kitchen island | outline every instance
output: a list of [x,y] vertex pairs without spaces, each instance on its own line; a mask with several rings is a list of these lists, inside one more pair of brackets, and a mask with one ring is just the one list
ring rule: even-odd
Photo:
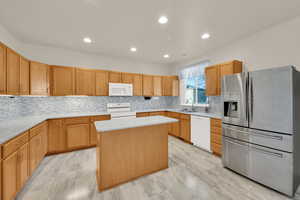
[[95,126],[97,133],[97,152],[96,156],[97,162],[97,176],[98,190],[101,191],[118,185],[148,174],[168,168],[168,125],[171,123],[175,123],[179,120],[161,116],[153,116],[149,117],[145,117],[129,119],[118,119],[102,121],[96,121]]

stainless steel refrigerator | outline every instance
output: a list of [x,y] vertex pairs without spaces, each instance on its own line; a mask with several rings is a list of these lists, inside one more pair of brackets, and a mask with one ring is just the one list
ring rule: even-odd
[[260,183],[287,195],[293,196],[299,184],[300,178],[300,93],[300,73],[292,66],[283,67],[268,69],[225,76],[222,80],[223,124],[222,132],[223,138],[223,152],[222,161],[224,166]]

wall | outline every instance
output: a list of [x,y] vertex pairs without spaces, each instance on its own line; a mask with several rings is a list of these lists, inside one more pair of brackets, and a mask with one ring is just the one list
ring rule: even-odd
[[219,48],[213,51],[207,52],[197,58],[185,62],[177,63],[170,66],[173,67],[173,74],[177,74],[183,67],[205,60],[210,60],[214,64],[236,59],[240,60],[244,62],[245,69],[251,71],[266,68],[290,65],[295,65],[299,71],[300,69],[300,17],[298,17],[277,25],[273,26],[240,40],[221,48]]
[[3,120],[12,119],[20,117],[29,116],[48,114],[78,113],[82,113],[101,112],[106,111],[106,103],[115,103],[126,102],[131,103],[132,109],[133,111],[149,109],[172,108],[178,104],[179,98],[177,97],[158,97],[158,99],[153,98],[150,100],[144,100],[144,97],[104,97],[86,96],[70,97],[72,96],[64,97],[34,97],[18,96],[14,97],[6,96],[0,96],[0,121]]
[[18,40],[9,33],[4,27],[0,25],[0,41],[9,47],[13,49],[22,55],[31,60],[42,62],[47,64],[58,65],[74,66],[87,67],[91,68],[113,70],[125,72],[143,73],[148,74],[169,75],[171,72],[170,67],[166,65],[160,64],[145,63],[128,59],[115,57],[106,56],[98,54],[91,54],[74,51],[65,49],[46,46],[35,45],[24,43]]

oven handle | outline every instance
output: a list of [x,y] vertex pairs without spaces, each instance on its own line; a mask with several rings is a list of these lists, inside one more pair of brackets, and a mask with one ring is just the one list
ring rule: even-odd
[[283,136],[276,136],[267,134],[261,133],[248,132],[239,130],[226,127],[223,128],[226,129],[233,131],[236,131],[244,134],[257,136],[260,137],[268,138],[278,140],[283,140]]

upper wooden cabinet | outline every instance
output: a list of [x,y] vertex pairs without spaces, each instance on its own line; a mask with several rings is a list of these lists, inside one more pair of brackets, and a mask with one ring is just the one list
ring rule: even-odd
[[164,76],[163,79],[163,96],[178,96],[179,94],[179,81],[177,76]]
[[156,96],[162,96],[162,77],[160,76],[153,76],[153,95]]
[[121,72],[117,72],[111,71],[109,73],[109,83],[121,83],[122,81],[122,77]]
[[95,70],[88,69],[76,68],[76,95],[85,95],[94,96],[95,94],[95,74]]
[[21,56],[20,59],[20,89],[19,93],[22,95],[29,95],[30,93],[30,61]]
[[153,76],[149,75],[143,75],[143,95],[146,96],[152,96],[154,95],[153,84]]
[[7,48],[7,68],[6,66],[7,74],[7,94],[19,95],[20,85],[20,55],[18,54],[14,51],[9,48]]
[[96,94],[94,95],[99,96],[108,96],[108,85],[109,73],[108,71],[100,70],[96,70],[95,74],[96,84],[95,89],[96,87]]
[[122,73],[121,80],[122,78],[122,83],[134,84],[133,85],[133,96],[142,96],[143,94],[143,84],[142,75],[133,73]]
[[0,94],[5,94],[6,92],[6,53],[7,49],[6,46],[1,43],[0,44]]
[[30,94],[35,95],[49,95],[49,66],[46,64],[44,64],[37,62],[30,61]]
[[222,78],[224,75],[228,75],[242,72],[242,62],[235,60],[233,61],[232,61],[216,65],[208,67],[205,69],[206,83],[206,96],[219,96],[221,93],[221,84]]
[[75,69],[72,67],[54,66],[50,66],[51,94],[53,96],[75,95]]

